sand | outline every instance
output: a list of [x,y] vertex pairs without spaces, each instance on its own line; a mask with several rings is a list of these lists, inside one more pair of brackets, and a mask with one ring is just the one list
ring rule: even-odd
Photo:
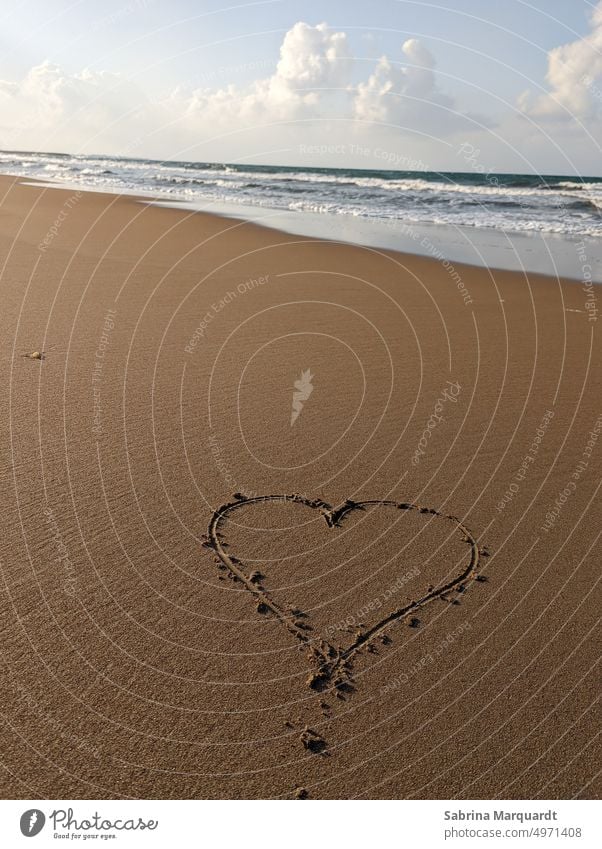
[[598,795],[596,750],[600,516],[598,494],[602,456],[601,347],[593,295],[577,282],[448,264],[388,251],[296,237],[233,219],[152,206],[140,199],[38,187],[4,176],[0,181],[2,437],[1,752],[0,792],[4,798],[589,798]]

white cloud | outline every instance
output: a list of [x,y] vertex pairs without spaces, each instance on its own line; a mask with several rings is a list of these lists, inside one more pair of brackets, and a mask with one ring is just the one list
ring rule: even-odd
[[293,28],[286,33],[280,52],[280,60],[277,67],[276,78],[280,80],[292,90],[305,87],[311,88],[344,86],[348,81],[352,59],[345,32],[331,32],[325,22],[314,27],[299,21]]
[[19,84],[0,82],[0,112],[2,116],[0,128],[0,143],[4,147],[28,147],[36,150],[42,147],[77,147],[89,140],[93,145],[97,136],[106,144],[113,145],[131,131],[133,112],[138,112],[148,101],[141,91],[120,75],[107,72],[95,72],[85,69],[80,73],[68,75],[57,65],[45,62],[32,68]]
[[34,68],[19,82],[0,82],[0,148],[54,150],[183,158],[233,158],[305,142],[346,141],[352,123],[360,136],[368,133],[375,142],[376,124],[426,131],[441,138],[457,130],[464,118],[455,111],[453,100],[441,91],[436,80],[434,56],[419,40],[411,39],[402,44],[403,67],[382,56],[367,81],[352,83],[353,59],[347,35],[321,23],[315,26],[299,21],[284,35],[276,68],[271,75],[242,85],[180,89],[150,98],[141,86],[116,73],[85,70],[71,74],[48,61]]
[[86,70],[71,75],[48,61],[35,67],[18,83],[0,81],[0,146],[38,149],[61,148],[88,151],[117,152],[130,142],[133,134],[138,138],[145,133],[157,134],[175,147],[188,147],[202,138],[263,124],[306,117],[315,118],[327,116],[335,109],[344,109],[349,96],[345,91],[349,83],[352,59],[346,34],[330,30],[324,22],[314,27],[299,21],[286,34],[280,49],[280,58],[274,74],[241,87],[231,85],[223,88],[179,89],[160,99],[150,99],[141,88],[118,74]]
[[[352,58],[345,32],[332,32],[324,22],[314,27],[299,21],[286,34],[280,49],[280,58],[273,76],[255,82],[245,88],[231,86],[217,90],[207,88],[190,93],[184,113],[187,119],[198,119],[203,122],[210,121],[214,127],[233,128],[265,122],[288,120],[305,117],[322,117],[341,100],[340,90],[348,85],[351,70]],[[181,107],[181,91],[175,99]],[[163,106],[169,110],[171,105],[168,99]]]
[[366,82],[358,85],[354,106],[355,115],[359,120],[391,123],[401,123],[410,118],[416,118],[422,108],[425,112],[433,105],[451,107],[452,101],[438,90],[434,72],[435,63],[434,58],[428,49],[417,39],[410,39],[403,44],[402,51],[408,62],[407,66],[397,68],[385,55],[380,59],[373,73]]
[[602,115],[602,0],[594,8],[590,24],[590,32],[583,38],[552,49],[548,54],[548,68],[546,76],[551,91],[543,95],[535,96],[529,91],[524,92],[517,103],[521,111],[538,118],[566,119],[577,118],[584,121]]
[[491,126],[491,122],[483,116],[462,112],[457,106],[453,98],[442,91],[438,83],[435,71],[436,64],[434,56],[420,40],[413,38],[402,43],[403,65],[394,63],[386,56],[381,57],[369,79],[357,86],[353,114],[358,121],[391,126],[400,129],[430,135],[440,140],[461,131],[465,134],[472,132],[476,129]]

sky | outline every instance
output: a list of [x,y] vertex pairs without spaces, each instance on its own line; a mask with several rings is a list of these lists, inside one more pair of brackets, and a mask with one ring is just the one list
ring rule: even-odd
[[197,0],[53,0],[14,0],[0,6],[0,148],[185,160],[342,167],[543,173],[601,176],[602,170],[602,0],[505,0],[504,4],[474,0],[372,0],[368,2],[267,0],[233,3]]

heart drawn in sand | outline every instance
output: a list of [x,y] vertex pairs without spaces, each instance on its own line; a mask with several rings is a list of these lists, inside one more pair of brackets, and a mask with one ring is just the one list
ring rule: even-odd
[[[291,635],[309,650],[308,655],[315,669],[308,682],[312,689],[320,691],[331,686],[343,691],[351,688],[350,681],[353,658],[360,649],[369,648],[375,639],[384,638],[388,629],[415,613],[433,600],[444,597],[454,589],[465,590],[472,581],[479,578],[477,571],[481,556],[487,553],[487,548],[480,548],[472,534],[459,519],[436,510],[411,503],[388,500],[347,501],[335,508],[320,499],[312,499],[299,495],[266,495],[248,498],[236,492],[233,501],[222,505],[213,513],[203,545],[216,553],[223,566],[229,571],[232,578],[241,583],[254,598],[258,612],[263,615],[272,614]],[[226,551],[225,531],[227,522],[234,512],[251,505],[275,503],[301,505],[318,512],[324,519],[328,529],[340,528],[343,520],[354,512],[377,508],[384,508],[428,514],[451,525],[461,541],[470,547],[469,561],[439,586],[430,586],[421,597],[389,611],[380,619],[356,632],[353,642],[344,648],[332,645],[327,639],[309,634],[307,625],[299,619],[299,611],[289,609],[274,598],[263,585],[263,576],[256,571],[246,571],[240,559]]]

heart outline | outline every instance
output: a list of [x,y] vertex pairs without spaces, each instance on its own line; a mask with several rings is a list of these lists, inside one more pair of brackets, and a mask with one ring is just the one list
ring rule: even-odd
[[[259,612],[271,611],[286,629],[301,643],[310,648],[310,658],[318,668],[308,681],[309,686],[315,690],[322,691],[332,682],[338,690],[348,690],[353,657],[362,647],[366,647],[390,627],[406,618],[413,611],[438,598],[442,597],[460,585],[476,579],[481,554],[486,553],[486,549],[481,549],[471,532],[457,517],[409,502],[399,502],[387,499],[371,499],[359,501],[348,499],[336,508],[321,499],[310,499],[300,494],[277,494],[248,497],[235,492],[234,501],[225,503],[215,510],[210,521],[204,547],[214,550],[220,561],[237,581],[241,582],[255,598]],[[451,522],[461,534],[461,539],[472,547],[469,564],[457,575],[441,587],[436,587],[421,598],[393,611],[365,631],[360,632],[352,644],[344,649],[337,648],[324,640],[310,637],[295,619],[291,611],[287,612],[263,588],[240,568],[240,560],[226,552],[221,541],[220,528],[231,513],[240,508],[254,504],[271,502],[297,503],[320,512],[329,528],[339,527],[343,517],[355,510],[364,510],[369,507],[381,506],[433,515]]]

